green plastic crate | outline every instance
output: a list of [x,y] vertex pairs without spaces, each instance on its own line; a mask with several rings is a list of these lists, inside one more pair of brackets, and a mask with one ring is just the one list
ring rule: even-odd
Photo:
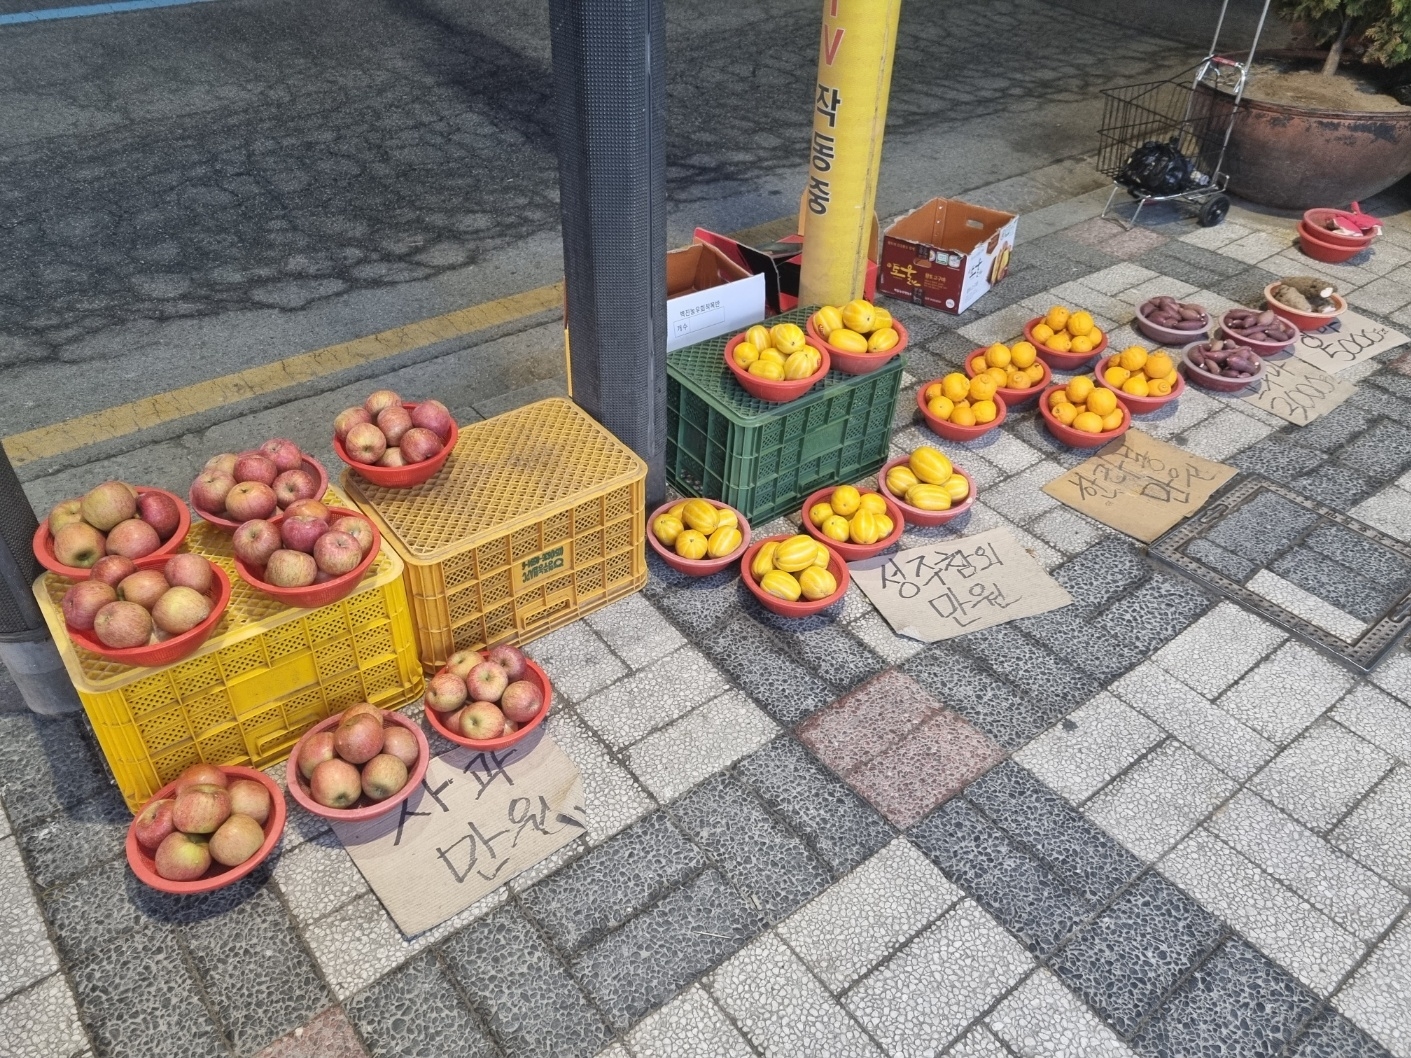
[[[723,361],[724,348],[733,333],[679,350],[668,356],[668,439],[666,461],[668,481],[682,494],[708,497],[731,504],[752,521],[764,521],[796,509],[809,494],[820,487],[863,478],[886,462],[903,365],[901,356],[867,375],[851,376],[834,370],[801,398],[785,404],[764,402],[744,392]],[[813,308],[797,309],[765,321],[766,325],[790,321],[802,326]]]

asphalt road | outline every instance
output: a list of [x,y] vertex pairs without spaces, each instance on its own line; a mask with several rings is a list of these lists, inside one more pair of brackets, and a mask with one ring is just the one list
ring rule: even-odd
[[[547,9],[543,2],[419,0],[216,0],[182,7],[0,28],[0,358],[8,399],[1,433],[11,434],[555,281],[561,275]],[[954,194],[1092,151],[1104,86],[1164,77],[1202,54],[1216,8],[1201,0],[1175,18],[1160,1],[1074,0],[1065,8],[1037,0],[908,0],[897,54],[879,211],[887,217],[936,194]],[[728,231],[776,219],[798,208],[819,20],[818,0],[757,0],[747,5],[670,0],[668,31],[668,186],[673,244],[686,242],[695,224]],[[561,372],[561,350],[534,350],[531,378]],[[81,452],[21,472],[29,479],[86,465]],[[290,400],[336,388],[344,379],[292,389]],[[0,12],[50,6],[52,1],[0,0]]]

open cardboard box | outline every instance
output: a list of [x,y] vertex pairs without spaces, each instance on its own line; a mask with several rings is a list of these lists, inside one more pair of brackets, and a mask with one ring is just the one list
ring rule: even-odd
[[883,241],[879,290],[890,296],[954,314],[962,313],[1007,273],[1015,242],[1017,215],[938,197],[897,220],[887,229]]
[[754,274],[713,245],[697,239],[691,246],[668,252],[666,261],[667,311],[667,352],[730,332],[741,330],[765,317],[765,276]]

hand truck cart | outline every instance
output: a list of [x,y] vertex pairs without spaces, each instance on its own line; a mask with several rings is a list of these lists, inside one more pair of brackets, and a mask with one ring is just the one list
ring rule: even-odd
[[1198,205],[1198,223],[1206,228],[1222,223],[1231,204],[1224,192],[1229,181],[1222,165],[1271,0],[1265,0],[1247,57],[1241,62],[1219,54],[1219,43],[1230,0],[1223,2],[1209,53],[1199,64],[1172,79],[1104,90],[1105,104],[1099,135],[1098,169],[1114,183],[1101,217],[1107,215],[1119,190],[1126,190],[1138,205],[1126,227],[1131,229],[1147,202],[1180,201]]

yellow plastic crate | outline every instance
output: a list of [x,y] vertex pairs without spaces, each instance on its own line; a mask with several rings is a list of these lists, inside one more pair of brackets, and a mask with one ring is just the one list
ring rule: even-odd
[[380,488],[345,470],[342,485],[357,506],[377,523],[384,539],[403,561],[421,660],[427,672],[434,672],[458,649],[476,649],[502,642],[525,643],[645,585],[645,464],[627,447],[569,400],[553,397],[462,428],[457,448],[445,466],[425,484],[407,489]]
[[286,758],[298,738],[315,723],[361,700],[392,709],[418,698],[424,690],[400,558],[385,546],[352,596],[317,610],[290,608],[244,583],[235,573],[229,534],[195,521],[183,549],[202,554],[223,567],[232,580],[232,600],[210,639],[194,654],[167,667],[139,668],[113,663],[71,644],[59,604],[71,581],[47,572],[34,583],[35,595],[116,780],[130,808],[136,811],[153,793],[195,762],[262,768]]

